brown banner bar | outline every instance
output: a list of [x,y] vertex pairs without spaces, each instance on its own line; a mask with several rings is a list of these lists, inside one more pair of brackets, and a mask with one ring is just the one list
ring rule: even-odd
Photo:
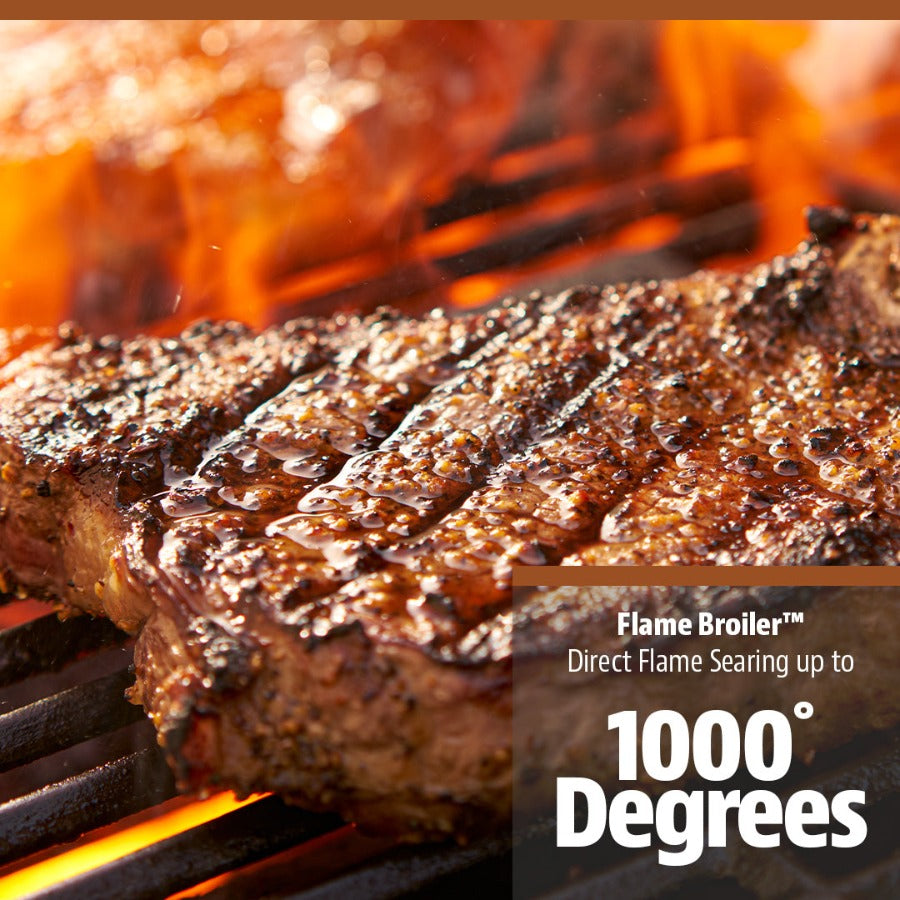
[[[669,17],[674,13],[683,18],[715,18],[723,13],[723,5],[709,0],[684,0],[677,6],[657,0],[635,0],[631,3],[599,4],[590,0],[570,0],[552,5],[536,0],[515,3],[498,0],[457,0],[453,3],[433,3],[426,8],[409,0],[382,0],[377,4],[360,0],[340,0],[331,3],[308,2],[301,7],[283,0],[264,0],[251,8],[245,3],[229,2],[173,2],[169,0],[160,0],[153,4],[136,4],[126,8],[131,16],[188,17],[231,16],[243,19],[249,12],[269,18],[293,18],[301,11],[305,16],[407,18],[423,18],[423,11],[433,18],[544,18],[551,12],[554,18],[614,19],[623,17],[648,19]],[[740,2],[727,6],[727,12],[734,17],[749,16],[772,19],[847,16],[847,7],[832,0],[787,4],[773,0],[758,0],[753,4]],[[88,0],[78,5],[52,0],[38,0],[27,9],[35,17],[67,18],[76,13],[79,18],[107,17],[116,19],[125,11],[121,3],[110,0]],[[889,18],[896,15],[895,6],[885,0],[866,0],[853,6],[854,17]]]
[[652,585],[685,586],[900,586],[900,567],[850,566],[625,566],[594,567],[573,566],[527,566],[513,568],[513,587],[554,586]]

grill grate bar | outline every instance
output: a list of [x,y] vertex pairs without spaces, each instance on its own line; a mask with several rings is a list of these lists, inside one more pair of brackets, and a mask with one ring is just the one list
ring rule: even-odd
[[110,823],[174,796],[175,788],[173,779],[158,748],[150,747],[49,786],[0,806],[0,863],[38,851],[59,842],[74,839],[86,831]]
[[154,900],[286,849],[301,841],[308,841],[331,832],[344,824],[338,816],[309,813],[286,806],[280,799],[270,796],[210,822],[164,840],[137,852],[51,887],[33,896],[58,900],[82,900],[87,897],[127,896],[132,900]]
[[[423,241],[428,265],[417,259],[396,264],[388,272],[309,297],[292,296],[290,276],[278,292],[292,314],[319,313],[354,302],[372,308],[380,304],[410,301],[440,286],[462,278],[532,263],[545,254],[579,246],[585,240],[612,238],[619,230],[656,212],[682,217],[685,229],[697,231],[696,219],[752,203],[750,183],[746,166],[738,164],[721,169],[679,177],[640,174],[617,184],[581,183],[580,188],[594,192],[569,211],[555,209],[554,192],[530,194],[522,187],[525,207],[517,218],[494,223],[490,237],[478,244],[449,253],[428,249],[433,236],[427,232],[418,240]],[[739,250],[749,245],[756,235],[744,228],[718,235],[708,253]],[[684,250],[684,241],[678,241],[666,249],[674,253]],[[540,203],[549,204],[543,216],[537,212]],[[506,191],[517,191],[519,182],[506,186]],[[709,237],[701,223],[699,237]],[[698,261],[692,253],[687,260],[694,265]]]
[[61,621],[53,613],[0,632],[0,688],[41,671],[57,670],[83,653],[124,641],[127,636],[105,620],[95,620],[85,615]]
[[347,897],[365,897],[369,900],[385,900],[427,891],[434,885],[489,861],[507,858],[511,845],[511,840],[508,836],[504,838],[491,838],[464,847],[443,845],[421,848],[404,848],[363,867],[332,879],[326,883],[295,895],[290,900],[342,900]]
[[123,693],[133,682],[133,669],[127,667],[110,675],[79,685],[0,716],[0,771],[4,771],[126,725],[144,718],[144,710],[125,701]]
[[830,755],[833,762],[826,771],[803,780],[797,787],[807,787],[824,792],[837,792],[850,788],[865,789],[868,805],[900,792],[900,730],[895,729],[887,734],[864,735],[850,744],[832,751]]
[[693,217],[716,210],[727,201],[731,205],[748,201],[750,193],[746,172],[741,166],[680,179],[651,176],[634,179],[624,185],[605,186],[586,209],[545,223],[535,224],[458,254],[434,260],[435,265],[455,279],[473,274],[519,263],[523,260],[591,238],[612,235],[619,229],[654,212],[659,213],[686,214]]
[[712,889],[722,877],[721,873],[726,867],[727,857],[723,850],[707,848],[700,860],[686,869],[661,867],[653,852],[645,853],[578,883],[561,887],[543,895],[543,900],[589,900],[597,896],[609,896],[629,900],[638,900],[648,895],[648,887],[652,886],[653,895],[666,896],[669,892],[682,886],[687,882],[699,883]]
[[[656,113],[609,128],[602,141],[586,133],[580,135],[583,140],[581,148],[572,156],[557,157],[550,151],[552,135],[546,135],[545,139],[528,147],[510,148],[511,155],[531,152],[540,154],[543,164],[512,180],[489,178],[484,181],[463,181],[450,198],[426,210],[426,228],[432,228],[482,213],[524,202],[538,195],[562,186],[575,185],[599,178],[611,183],[654,170],[674,148],[670,131]],[[492,168],[503,170],[508,153],[496,156]],[[561,140],[569,141],[580,136],[571,132]]]

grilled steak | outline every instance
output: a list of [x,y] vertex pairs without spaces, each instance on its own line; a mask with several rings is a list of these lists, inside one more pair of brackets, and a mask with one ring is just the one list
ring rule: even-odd
[[[215,491],[209,479],[220,481],[219,493],[252,506],[264,492],[275,497],[285,481],[304,480],[296,469],[291,476],[254,467],[254,500],[239,500],[241,463],[228,467],[232,447],[258,441],[265,453],[290,457],[327,472],[389,431],[430,384],[446,376],[455,363],[495,335],[515,334],[517,318],[527,318],[528,302],[455,323],[441,316],[415,322],[387,310],[362,320],[298,321],[257,334],[240,325],[199,324],[176,339],[93,339],[63,327],[55,340],[23,353],[0,371],[0,534],[4,583],[93,612],[104,612],[124,628],[135,631],[151,607],[146,584],[125,566],[119,549],[132,531],[143,539],[160,538],[159,518],[144,514],[145,501],[173,486],[163,508],[184,504],[197,510],[205,492]],[[300,435],[284,434],[303,413],[317,421]],[[337,433],[330,461],[322,457],[330,434]],[[216,472],[224,465],[232,480],[226,490]]]
[[[3,555],[9,576],[135,628],[145,619],[138,644],[136,693],[156,723],[183,785],[275,790],[308,806],[336,809],[367,824],[408,835],[440,835],[482,827],[508,813],[513,772],[510,729],[513,620],[509,574],[514,564],[896,564],[900,561],[898,408],[900,220],[818,211],[811,215],[812,237],[791,255],[741,275],[700,274],[677,282],[579,290],[513,304],[475,318],[408,320],[391,315],[312,333],[309,323],[289,328],[271,380],[235,367],[213,341],[195,353],[188,335],[147,361],[140,383],[155,386],[145,423],[126,379],[110,386],[101,378],[104,341],[31,351],[2,370],[0,433],[5,469]],[[520,610],[518,635],[537,679],[543,650],[559,631],[598,628],[593,601],[575,601],[560,620],[539,603]],[[851,734],[839,711],[854,701],[864,710],[855,727],[883,726],[898,716],[891,693],[874,690],[822,715],[815,747]],[[893,653],[895,633],[862,614],[858,627],[844,632],[877,665]],[[864,611],[859,597],[823,599],[813,644],[846,624],[847,610]],[[189,403],[212,403],[238,395],[220,428],[195,431]],[[168,354],[209,367],[214,386],[194,371],[171,403]],[[741,712],[759,687],[750,679],[727,703]],[[274,330],[251,342],[261,355],[280,344]],[[153,475],[134,479],[149,453]]]
[[[200,325],[175,340],[149,339],[122,341],[112,338],[92,339],[64,326],[56,338],[20,355],[0,373],[3,439],[0,448],[3,564],[19,586],[38,594],[61,598],[79,608],[105,612],[126,627],[134,628],[147,613],[139,585],[132,591],[127,575],[110,564],[111,553],[128,528],[121,512],[138,499],[163,489],[167,478],[194,471],[208,442],[239,424],[248,412],[289,382],[294,373],[322,364],[322,342],[309,323],[259,335],[237,325]],[[341,330],[340,322],[325,328],[329,336]],[[103,605],[103,595],[111,582],[111,602]]]

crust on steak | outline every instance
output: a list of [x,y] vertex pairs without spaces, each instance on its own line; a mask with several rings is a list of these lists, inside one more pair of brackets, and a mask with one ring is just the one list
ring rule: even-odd
[[[412,838],[469,833],[507,818],[519,764],[512,754],[513,665],[521,661],[538,708],[554,701],[540,660],[560,621],[573,640],[595,620],[574,614],[560,620],[533,606],[513,610],[510,573],[515,564],[897,564],[900,560],[900,346],[896,316],[900,219],[826,210],[811,215],[812,236],[792,254],[741,274],[700,273],[679,281],[575,290],[455,323],[393,319],[358,323],[343,337],[345,350],[293,382],[284,362],[263,391],[255,367],[242,372],[210,346],[211,378],[242,386],[233,424],[195,432],[189,404],[169,423],[168,354],[185,355],[187,339],[162,348],[145,366],[145,380],[158,385],[163,429],[137,422],[133,384],[127,377],[98,389],[104,353],[120,353],[101,341],[13,362],[0,375],[0,452],[9,466],[2,487],[3,563],[18,582],[62,593],[69,602],[134,629],[150,614],[138,640],[136,697],[149,709],[183,786],[273,790],[310,807],[334,809],[371,827]],[[802,752],[838,741],[853,731],[841,718],[856,703],[860,729],[896,721],[896,693],[875,677],[896,647],[893,625],[877,623],[863,597],[848,591],[823,605],[809,650],[847,634],[868,677],[829,686],[838,698]],[[733,695],[704,681],[691,689],[742,714],[770,688],[749,677]],[[563,739],[572,692],[548,713]],[[97,389],[116,412],[115,428],[91,409]],[[639,704],[644,683],[619,680],[622,700]],[[185,454],[181,475],[164,490],[172,453]],[[110,565],[119,571],[92,594],[91,578]],[[448,363],[437,379],[426,376],[435,357]],[[28,412],[34,395],[49,422]],[[94,374],[72,379],[74,360]],[[207,397],[200,423],[216,421]],[[152,475],[140,482],[148,446]],[[139,487],[123,493],[123,474]],[[121,432],[127,452],[114,450]]]

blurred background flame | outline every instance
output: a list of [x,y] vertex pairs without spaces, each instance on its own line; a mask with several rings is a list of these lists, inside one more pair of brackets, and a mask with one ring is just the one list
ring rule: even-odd
[[[389,22],[263,23],[209,22],[7,23],[0,36],[0,326],[51,325],[70,318],[94,330],[172,330],[201,315],[233,318],[260,325],[308,310],[365,309],[389,300],[411,307],[476,305],[553,272],[560,278],[590,277],[596,259],[640,248],[645,252],[633,276],[673,275],[672,242],[702,196],[704,212],[734,205],[736,184],[753,206],[753,236],[689,254],[681,269],[706,261],[727,265],[786,251],[805,234],[800,211],[809,203],[842,202],[854,207],[896,209],[900,203],[900,27],[897,22]],[[500,235],[521,235],[588,211],[593,224],[550,246],[521,244],[519,254],[460,267],[434,263],[463,258]],[[470,198],[448,222],[428,216],[457,191]],[[696,178],[672,205],[648,195],[688,176]],[[730,180],[707,182],[704,174],[730,172]]]

